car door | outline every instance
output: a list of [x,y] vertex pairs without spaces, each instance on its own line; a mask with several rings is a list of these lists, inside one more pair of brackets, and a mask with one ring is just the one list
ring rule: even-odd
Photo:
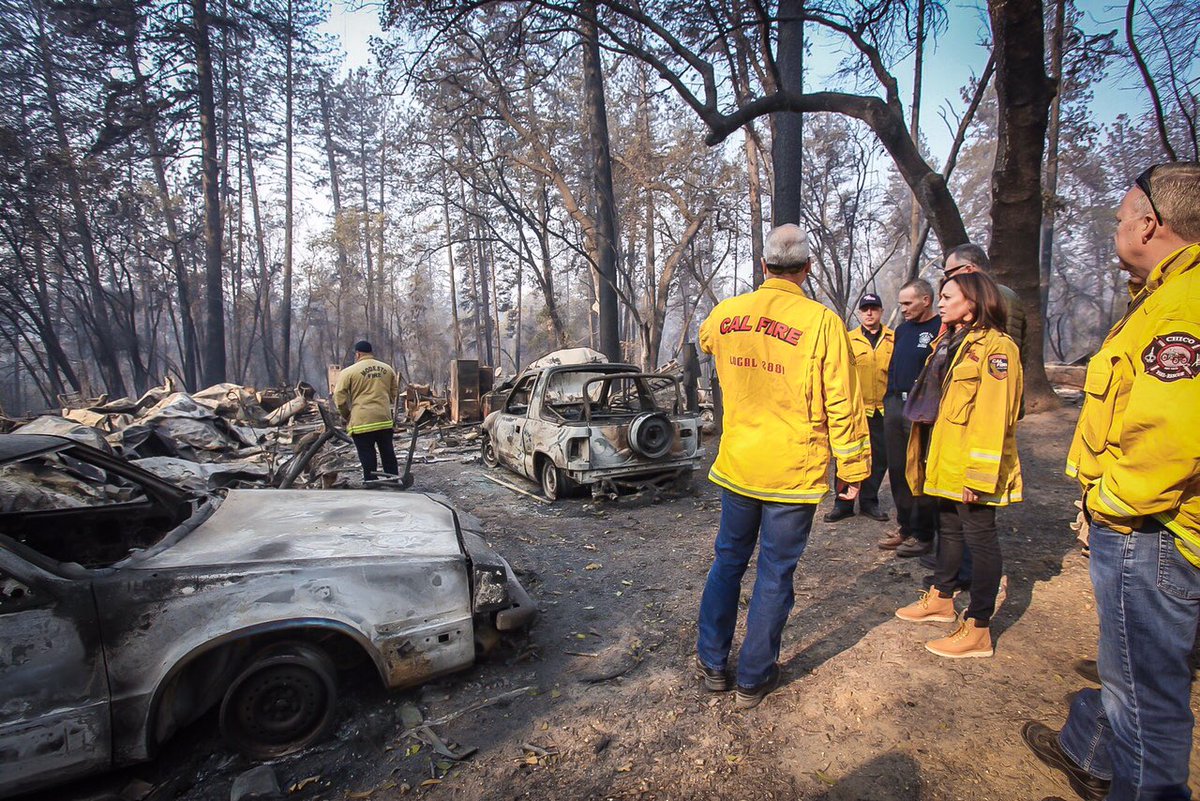
[[29,562],[12,541],[0,537],[0,796],[48,783],[57,783],[111,766],[111,734],[108,685],[90,580],[81,567],[79,579],[64,578]]
[[523,434],[528,418],[533,390],[539,374],[533,373],[519,379],[506,400],[503,411],[497,418],[494,429],[494,443],[498,459],[506,466],[515,471],[530,476],[527,466],[529,455],[525,453]]

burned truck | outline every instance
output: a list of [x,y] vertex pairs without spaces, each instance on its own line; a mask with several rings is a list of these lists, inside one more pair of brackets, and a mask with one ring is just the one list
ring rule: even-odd
[[699,416],[684,411],[678,376],[641,372],[634,365],[615,363],[555,364],[536,363],[518,377],[499,407],[485,418],[482,429],[482,460],[489,467],[503,466],[540,483],[544,496],[552,501],[582,487],[588,487],[594,496],[615,494],[621,488],[687,486],[702,455]]
[[385,687],[400,688],[467,667],[506,632],[527,627],[537,610],[506,561],[485,544],[480,524],[434,495],[363,490],[231,490],[225,495],[186,491],[118,457],[59,436],[0,434],[0,797],[149,758],[172,733],[215,707],[224,739],[250,758],[272,758],[297,751],[323,738],[336,721],[339,668],[359,662],[372,666]]

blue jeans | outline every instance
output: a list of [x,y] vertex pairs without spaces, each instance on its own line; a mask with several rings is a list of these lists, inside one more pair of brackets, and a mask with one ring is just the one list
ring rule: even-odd
[[1058,741],[1066,754],[1093,776],[1112,779],[1109,801],[1185,801],[1191,798],[1187,783],[1193,724],[1190,702],[1191,673],[1189,659],[1200,618],[1200,570],[1188,563],[1176,549],[1172,535],[1149,519],[1145,527],[1127,536],[1093,524],[1090,531],[1090,569],[1100,622],[1098,665],[1103,689],[1078,692]]
[[756,578],[747,618],[746,631],[738,662],[737,683],[743,687],[755,687],[768,679],[779,654],[782,630],[794,603],[793,572],[806,545],[817,505],[763,502],[723,489],[720,525],[715,544],[715,558],[708,575],[699,610],[697,655],[707,667],[724,670],[730,652],[737,616],[741,582],[757,541],[759,548]]

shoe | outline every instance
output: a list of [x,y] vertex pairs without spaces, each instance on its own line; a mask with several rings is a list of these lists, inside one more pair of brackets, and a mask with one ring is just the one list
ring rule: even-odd
[[926,541],[921,541],[914,538],[910,538],[895,549],[896,557],[907,558],[916,557],[928,554],[932,551],[932,542]]
[[778,664],[772,666],[772,671],[769,677],[757,686],[748,688],[738,684],[735,693],[735,709],[746,710],[756,707],[765,697],[778,686],[780,675]]
[[953,622],[957,621],[953,598],[943,598],[932,584],[921,596],[917,601],[896,611],[895,616],[908,622]]
[[696,676],[701,682],[705,690],[712,692],[724,692],[729,689],[728,682],[728,677],[725,671],[707,667],[697,656],[695,659],[695,668]]
[[888,536],[878,541],[877,545],[882,550],[896,550],[906,539],[904,535],[898,530]]
[[976,620],[968,618],[960,622],[958,628],[949,636],[926,643],[926,649],[939,656],[950,658],[992,657],[994,653],[989,628],[979,626]]
[[1092,683],[1098,685],[1102,684],[1098,671],[1098,666],[1096,660],[1085,660],[1081,659],[1076,661],[1073,666],[1074,671],[1080,676]]
[[1028,721],[1021,727],[1021,737],[1037,758],[1046,765],[1065,774],[1069,784],[1073,791],[1086,801],[1102,801],[1108,794],[1110,781],[1094,777],[1073,761],[1062,749],[1058,741],[1058,733],[1037,721]]
[[854,516],[855,512],[851,509],[847,509],[843,507],[836,507],[822,517],[824,521],[832,523]]
[[877,521],[885,522],[889,520],[888,514],[881,511],[877,502],[872,503],[860,504],[859,510],[860,514]]

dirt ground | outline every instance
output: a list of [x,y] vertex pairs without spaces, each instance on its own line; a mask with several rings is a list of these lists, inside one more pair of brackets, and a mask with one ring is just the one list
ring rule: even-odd
[[[384,693],[368,671],[344,676],[345,694],[335,735],[324,745],[272,764],[289,799],[380,800],[417,796],[439,799],[798,799],[863,800],[1075,798],[1068,786],[1027,752],[1017,730],[1030,717],[1058,728],[1065,717],[1068,694],[1086,685],[1070,668],[1075,659],[1094,658],[1097,629],[1086,564],[1068,530],[1075,490],[1061,470],[1076,411],[1027,417],[1018,430],[1028,501],[1001,511],[998,518],[1010,594],[995,622],[996,654],[992,659],[945,661],[925,651],[922,644],[949,629],[950,624],[908,624],[893,617],[894,609],[916,598],[925,572],[914,559],[897,559],[874,544],[893,525],[856,517],[835,525],[817,521],[796,575],[796,606],[783,636],[781,686],[753,711],[734,712],[731,695],[703,693],[692,675],[696,612],[720,511],[716,486],[699,479],[692,495],[626,498],[598,505],[585,498],[542,504],[487,481],[483,465],[445,462],[417,468],[417,490],[442,492],[486,523],[494,546],[513,564],[542,611],[527,640],[507,643],[476,667],[412,692]],[[231,782],[251,765],[219,744],[211,715],[177,737],[155,763],[39,796],[37,801],[111,798],[135,780],[157,785],[150,799],[228,800]],[[478,749],[461,763],[438,754],[430,745],[400,734],[420,717],[455,751]],[[883,507],[892,511],[885,481]]]

